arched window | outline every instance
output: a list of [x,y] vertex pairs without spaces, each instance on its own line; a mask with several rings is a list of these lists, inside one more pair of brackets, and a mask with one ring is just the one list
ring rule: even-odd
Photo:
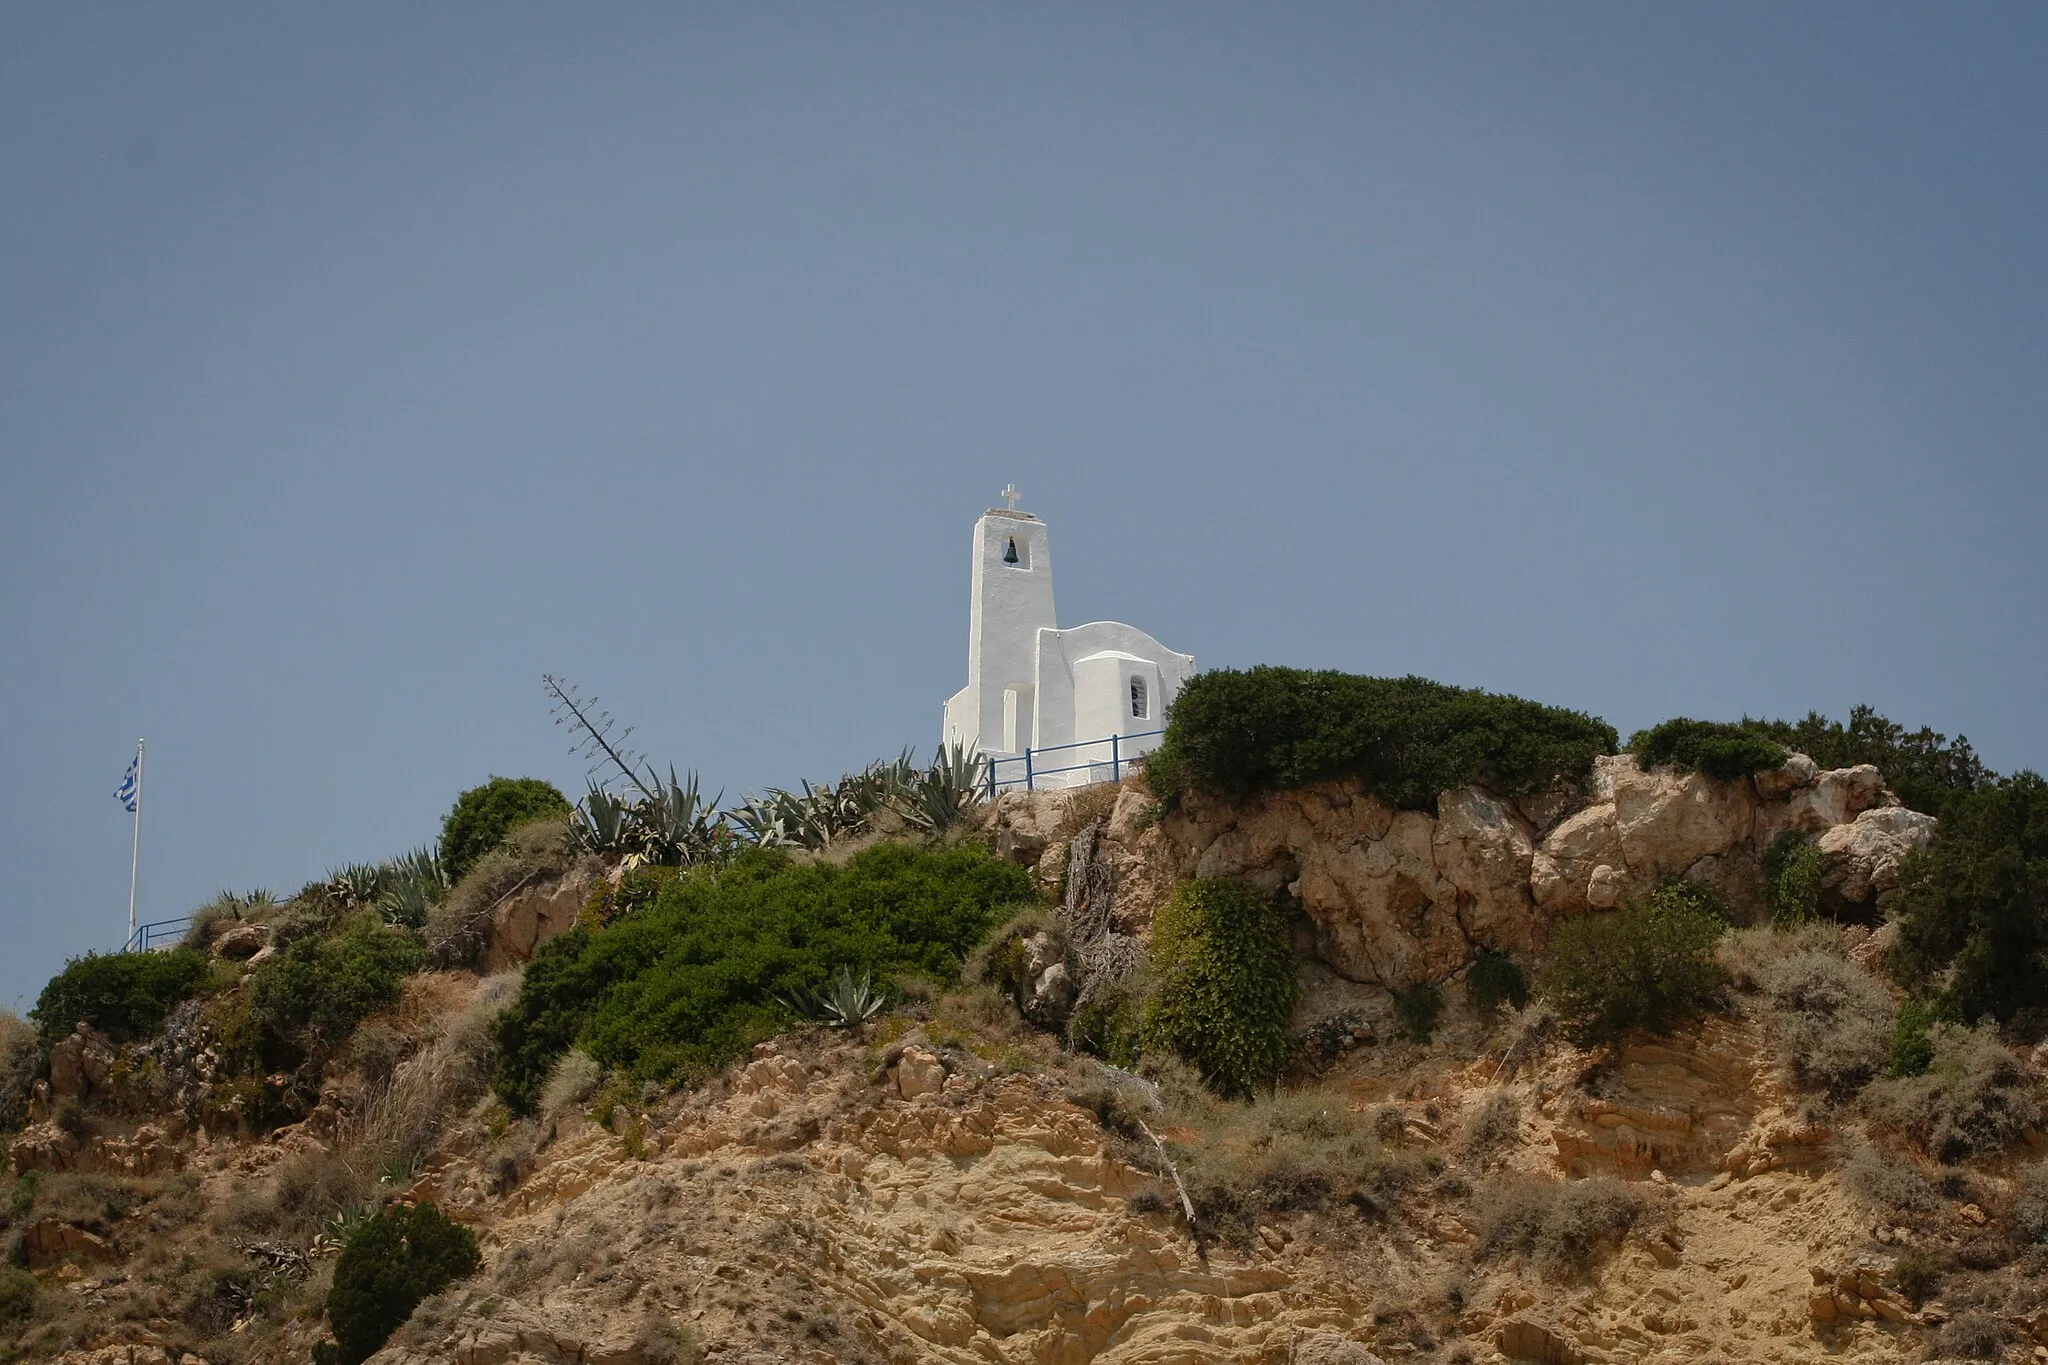
[[1133,718],[1144,719],[1148,717],[1148,700],[1145,679],[1133,676],[1130,683],[1131,714]]

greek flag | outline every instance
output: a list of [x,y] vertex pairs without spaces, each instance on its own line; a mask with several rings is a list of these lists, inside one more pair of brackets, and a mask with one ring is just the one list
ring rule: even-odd
[[122,801],[127,811],[134,812],[137,808],[139,756],[129,764],[122,784],[114,794],[117,800]]

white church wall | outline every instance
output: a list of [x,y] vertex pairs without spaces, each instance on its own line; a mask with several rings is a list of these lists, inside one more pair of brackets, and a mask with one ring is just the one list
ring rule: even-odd
[[[1012,753],[1006,741],[1021,738],[1018,729],[1035,730],[1035,724],[1017,721],[1019,699],[1010,699],[1013,723],[1005,726],[1006,689],[1023,689],[1022,716],[1036,718],[1032,700],[1035,634],[1039,629],[1056,625],[1049,544],[1045,524],[1024,513],[999,509],[987,512],[976,522],[970,605],[970,651],[968,684],[946,704],[945,742],[978,746],[985,753]],[[1014,544],[1016,563],[1006,562]]]
[[[1145,632],[1123,623],[1098,621],[1063,630],[1057,626],[1052,587],[1048,530],[1036,517],[1013,509],[992,509],[976,522],[970,606],[969,682],[944,705],[944,739],[1001,758],[1067,744],[1101,741],[1100,748],[1045,755],[1034,771],[1080,765],[1072,774],[1050,776],[1045,785],[1069,785],[1110,777],[1108,737],[1137,735],[1162,728],[1175,695],[1196,670],[1194,657],[1169,650]],[[1134,757],[1156,746],[1156,737],[1117,744],[1118,758]],[[1134,714],[1132,686],[1142,689],[1143,715]],[[1099,758],[1100,772],[1089,768]]]

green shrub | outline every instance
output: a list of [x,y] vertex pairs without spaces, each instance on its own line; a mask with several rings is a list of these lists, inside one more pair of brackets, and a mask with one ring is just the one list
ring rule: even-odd
[[2048,1244],[2048,1163],[2037,1163],[2020,1169],[2016,1176],[2017,1187],[2006,1218],[2014,1236],[2025,1246]]
[[1476,1253],[1483,1259],[1510,1253],[1524,1254],[1541,1273],[1554,1278],[1565,1278],[1585,1272],[1601,1252],[1617,1246],[1649,1206],[1641,1192],[1611,1177],[1597,1176],[1582,1180],[1555,1182],[1518,1177],[1504,1179],[1482,1193],[1476,1208],[1481,1226]]
[[1972,1021],[1987,1013],[2003,1021],[2048,999],[2048,781],[2025,771],[1949,798],[1932,846],[1908,856],[1901,870],[1899,938],[1889,958],[1894,977],[1910,988],[1925,989],[1947,977],[1940,999],[1949,1015]]
[[1926,1075],[1876,1082],[1864,1092],[1863,1103],[1878,1124],[1910,1136],[1938,1161],[1955,1162],[1971,1155],[1995,1153],[2021,1139],[2027,1129],[2040,1123],[2044,1113],[2042,1083],[1991,1028],[1971,1029],[1939,1023],[1930,1029],[1934,1057]]
[[1299,991],[1286,926],[1272,902],[1238,882],[1212,879],[1181,882],[1154,919],[1150,959],[1156,985],[1143,1011],[1145,1044],[1175,1054],[1194,1066],[1219,1093],[1241,1097],[1272,1083],[1288,1048],[1287,1023]]
[[1784,747],[1740,724],[1674,718],[1632,735],[1627,747],[1645,770],[1665,763],[1683,771],[1697,771],[1718,779],[1731,780],[1779,766],[1789,757]]
[[303,938],[257,969],[250,996],[250,1016],[260,1032],[263,1061],[272,1070],[286,1070],[306,1060],[323,1060],[345,1043],[361,1019],[398,1001],[403,977],[421,967],[424,955],[415,939],[366,915],[330,935]]
[[1925,1001],[1908,1000],[1900,1006],[1895,1018],[1891,1043],[1884,1073],[1887,1078],[1898,1079],[1924,1075],[1933,1063],[1933,1046],[1929,1030],[1937,1019],[1935,1012]]
[[1826,859],[1810,835],[1796,831],[1784,831],[1765,850],[1761,860],[1764,897],[1777,923],[1788,926],[1803,923],[1819,916]]
[[1812,711],[1800,722],[1744,720],[1744,727],[1789,749],[1808,755],[1824,770],[1872,763],[1882,771],[1887,785],[1912,809],[1939,816],[1953,795],[1976,790],[1994,776],[1977,758],[1966,737],[1958,736],[1952,745],[1943,735],[1924,728],[1910,733],[1866,706],[1856,706],[1846,726]]
[[1611,1041],[1633,1027],[1664,1034],[1710,1005],[1725,981],[1724,970],[1708,955],[1725,927],[1725,918],[1715,913],[1718,896],[1698,883],[1668,882],[1613,914],[1580,916],[1561,926],[1553,941],[1551,958],[1539,985],[1573,1042],[1583,1047]]
[[493,776],[482,786],[462,792],[443,822],[440,851],[442,868],[450,885],[459,881],[482,856],[498,846],[517,825],[548,815],[569,816],[573,806],[550,782],[531,778],[511,779]]
[[154,1036],[172,1008],[199,991],[208,976],[209,958],[183,948],[164,952],[139,952],[104,955],[93,953],[68,961],[63,970],[46,984],[30,1014],[46,1041],[54,1041],[70,1034],[81,1019],[119,1043]]
[[1141,968],[1124,976],[1101,983],[1078,999],[1069,1015],[1066,1032],[1069,1045],[1126,1069],[1137,1064],[1144,1047],[1144,1007],[1151,988],[1150,974]]
[[1506,954],[1488,950],[1481,950],[1468,970],[1465,985],[1468,998],[1475,1008],[1488,1013],[1505,1005],[1518,1010],[1527,1005],[1529,994],[1528,984],[1520,967]]
[[316,1365],[358,1365],[375,1353],[422,1301],[479,1269],[480,1259],[474,1235],[429,1204],[390,1205],[366,1222],[351,1236],[337,1261],[333,1284],[327,1298],[327,1315],[335,1339],[316,1348]]
[[30,1318],[34,1314],[38,1283],[34,1276],[26,1270],[12,1265],[0,1266],[0,1327]]
[[1799,1085],[1843,1098],[1874,1078],[1886,1063],[1892,1048],[1893,1014],[1883,989],[1858,967],[1838,955],[1814,949],[1789,954],[1763,970],[1759,981],[1769,1003],[1768,1026],[1773,1040],[1784,1054]]
[[1425,1045],[1429,1043],[1446,1004],[1441,989],[1432,983],[1418,983],[1392,991],[1395,1013],[1402,1025],[1403,1034],[1409,1041]]
[[1924,1249],[1912,1248],[1900,1255],[1893,1268],[1894,1282],[1915,1309],[1938,1288],[1942,1277],[1943,1263],[1940,1257]]
[[1616,732],[1597,718],[1516,698],[1409,677],[1392,679],[1264,666],[1199,674],[1177,696],[1161,744],[1146,760],[1146,782],[1164,799],[1195,791],[1233,801],[1331,778],[1355,778],[1375,797],[1395,807],[1433,811],[1439,792],[1477,782],[1502,795],[1521,795],[1586,778],[1595,756],[1614,751]]
[[791,1022],[791,1013],[776,997],[794,998],[826,987],[842,967],[883,980],[900,970],[948,980],[1006,907],[1031,897],[1031,875],[975,846],[923,850],[892,842],[867,849],[844,864],[798,863],[773,850],[747,851],[724,869],[690,871],[663,886],[652,904],[600,931],[581,926],[543,945],[527,967],[517,1000],[498,1021],[495,1090],[517,1113],[532,1113],[557,1056],[575,1045],[604,1067],[643,1082],[666,1082],[718,1067]]
[[26,1109],[27,1095],[40,1061],[40,1048],[36,1030],[9,1011],[0,1010],[0,1133],[20,1128]]

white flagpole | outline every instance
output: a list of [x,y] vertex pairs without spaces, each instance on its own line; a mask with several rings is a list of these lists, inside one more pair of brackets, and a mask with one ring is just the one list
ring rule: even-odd
[[137,890],[139,866],[139,839],[145,741],[139,738],[136,762],[136,781],[133,844],[131,858],[131,890],[129,912],[129,943],[133,946],[137,928]]

